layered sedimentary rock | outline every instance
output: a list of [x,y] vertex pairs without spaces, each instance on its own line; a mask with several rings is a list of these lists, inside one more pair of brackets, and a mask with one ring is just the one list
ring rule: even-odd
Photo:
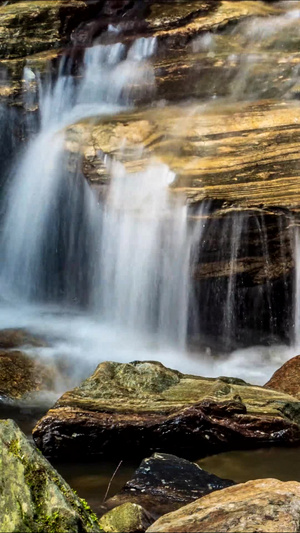
[[143,455],[151,450],[165,451],[183,456],[193,455],[198,457],[224,450],[267,445],[285,445],[300,442],[299,403],[291,396],[250,385],[242,381],[229,378],[211,379],[181,374],[155,362],[136,362],[129,364],[106,362],[100,364],[93,375],[72,391],[65,393],[38,423],[33,432],[34,440],[46,456],[67,457],[85,457],[102,454],[123,458],[138,453]]
[[234,484],[234,482],[220,478],[203,470],[196,464],[169,454],[155,453],[151,457],[144,459],[129,481],[125,485],[120,492],[105,502],[104,509],[111,509],[124,503],[133,502],[141,506],[149,512],[151,516],[155,518],[179,508],[211,492],[225,488]]
[[246,533],[262,532],[298,532],[300,525],[300,484],[296,482],[283,482],[273,479],[265,479],[252,481],[222,490],[204,497],[172,513],[165,515],[155,522],[146,532],[153,533],[193,533],[208,532],[237,533],[242,531]]
[[56,531],[93,532],[101,531],[96,516],[92,513],[87,504],[78,497],[48,462],[36,449],[19,429],[12,420],[0,420],[0,453],[1,475],[0,484],[1,490],[0,513],[0,532],[52,532]]
[[[154,158],[164,162],[176,173],[176,180],[173,186],[175,192],[184,192],[193,203],[206,199],[220,201],[243,208],[260,207],[297,208],[300,202],[298,152],[300,140],[300,109],[295,103],[285,104],[278,101],[264,101],[255,103],[239,103],[173,106],[121,114],[114,118],[76,124],[67,130],[67,147],[70,151],[83,152],[83,170],[88,180],[93,184],[102,184],[110,174],[102,162],[102,153],[121,161],[129,172],[141,170]],[[138,158],[134,157],[143,148],[142,156]]]

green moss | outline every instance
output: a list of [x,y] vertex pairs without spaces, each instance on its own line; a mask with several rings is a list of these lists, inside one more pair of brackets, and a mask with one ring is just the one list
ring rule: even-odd
[[85,510],[89,515],[89,516],[93,522],[98,522],[98,518],[86,501],[85,499],[81,498],[79,498]]

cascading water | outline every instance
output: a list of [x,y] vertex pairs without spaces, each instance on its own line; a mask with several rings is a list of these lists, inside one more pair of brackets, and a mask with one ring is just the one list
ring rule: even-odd
[[102,289],[100,297],[104,316],[113,321],[144,332],[156,332],[161,340],[183,346],[185,342],[188,305],[189,249],[187,241],[187,223],[186,208],[178,198],[171,198],[168,187],[175,177],[166,165],[151,165],[146,171],[128,175],[121,164],[112,164],[112,182],[104,214],[101,256]]
[[[106,162],[112,178],[108,195],[103,208],[80,172],[80,158],[66,153],[64,128],[75,120],[128,108],[138,95],[136,85],[142,93],[154,90],[152,69],[147,60],[155,51],[155,39],[139,39],[127,50],[123,44],[94,47],[86,50],[81,80],[76,84],[70,73],[71,67],[67,59],[62,59],[57,80],[41,83],[37,73],[27,70],[24,77],[29,107],[33,99],[32,84],[37,81],[39,87],[40,131],[30,142],[11,172],[11,182],[6,198],[7,207],[1,240],[4,259],[1,270],[1,294],[8,301],[29,303],[35,317],[29,327],[41,332],[41,324],[36,318],[37,309],[48,316],[46,336],[51,337],[51,322],[57,337],[65,337],[67,328],[68,342],[54,349],[53,357],[72,346],[72,328],[79,318],[67,319],[65,327],[57,323],[49,309],[31,306],[32,302],[62,304],[73,310],[76,305],[85,306],[89,325],[81,326],[83,330],[97,324],[97,340],[85,347],[85,353],[93,352],[84,372],[88,372],[103,358],[102,351],[107,339],[117,331],[119,336],[142,336],[149,337],[149,346],[172,345],[178,350],[184,349],[188,316],[190,239],[188,235],[187,210],[183,199],[170,192],[169,187],[175,176],[166,165],[155,162],[136,174],[126,174],[125,168],[119,163],[112,161]],[[73,361],[81,341],[75,333],[77,348],[72,347]],[[116,358],[122,358],[122,350],[118,344]],[[109,350],[113,354],[115,349],[110,339]],[[102,339],[99,353],[99,334]]]
[[[94,275],[97,270],[97,251],[100,247],[99,238],[101,223],[97,200],[79,171],[79,161],[72,161],[65,152],[65,140],[63,128],[74,120],[98,113],[109,113],[128,103],[131,86],[140,74],[134,74],[133,63],[139,64],[154,50],[155,42],[151,39],[150,46],[145,46],[144,40],[135,43],[130,50],[126,60],[125,45],[96,46],[87,50],[81,82],[76,86],[65,59],[61,63],[57,81],[52,85],[51,80],[45,85],[39,83],[41,124],[40,132],[31,142],[11,172],[10,185],[7,196],[7,209],[1,239],[3,254],[1,274],[2,293],[29,301],[33,299],[43,300],[63,300],[71,304],[84,301],[89,302],[92,297],[89,293],[95,285]],[[36,76],[25,72],[25,84],[29,84]]]

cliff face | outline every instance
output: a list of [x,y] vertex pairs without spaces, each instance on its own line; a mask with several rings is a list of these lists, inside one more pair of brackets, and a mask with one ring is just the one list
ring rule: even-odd
[[[245,0],[222,0],[179,2],[127,1],[37,0],[3,3],[0,7],[0,98],[8,126],[2,134],[6,148],[3,165],[14,152],[17,140],[22,141],[33,124],[24,118],[37,115],[37,101],[27,96],[35,92],[35,71],[56,75],[62,53],[72,57],[72,74],[79,79],[84,49],[94,44],[124,43],[127,48],[136,37],[156,37],[157,52],[152,60],[153,90],[141,90],[136,79],[132,87],[136,109],[122,114],[73,124],[66,129],[66,152],[81,154],[83,175],[104,197],[111,174],[103,162],[103,154],[122,163],[128,173],[144,170],[152,161],[165,162],[176,175],[171,193],[186,195],[190,206],[190,225],[203,224],[202,240],[195,252],[195,263],[192,269],[193,289],[198,315],[190,317],[190,336],[196,340],[199,329],[209,339],[216,338],[227,347],[256,342],[270,342],[277,338],[291,340],[293,325],[293,285],[295,260],[294,243],[300,201],[298,156],[300,111],[297,102],[299,94],[298,75],[300,60],[297,18],[286,10],[288,4]],[[206,201],[207,207],[204,219],[199,216],[198,205]]]

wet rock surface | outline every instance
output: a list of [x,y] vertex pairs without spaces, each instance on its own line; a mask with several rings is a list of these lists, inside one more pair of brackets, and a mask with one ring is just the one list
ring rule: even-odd
[[77,496],[48,462],[28,440],[12,420],[0,420],[1,501],[0,506],[0,530],[4,532],[22,531],[27,532],[68,531],[81,532],[97,532],[101,530],[95,517],[86,504]]
[[201,469],[199,466],[184,459],[168,454],[163,454],[155,453],[150,457],[143,460],[131,479],[127,482],[122,490],[116,495],[105,502],[104,508],[110,509],[126,502],[133,502],[139,504],[151,514],[155,519],[211,492],[233,485],[233,481],[222,479]]
[[298,532],[300,524],[300,484],[296,482],[283,482],[273,479],[266,479],[252,481],[231,487],[204,497],[172,513],[165,515],[155,522],[146,532],[152,533],[169,532],[177,533],[208,532],[245,532],[249,533],[260,532],[278,532],[283,531]]
[[265,387],[270,389],[275,390],[289,394],[293,395],[295,398],[300,399],[300,356],[296,356],[289,360],[281,367],[275,372],[271,378],[265,385]]
[[72,391],[65,393],[48,413],[39,421],[33,432],[34,441],[46,456],[59,457],[86,457],[102,454],[122,458],[139,454],[144,455],[152,450],[173,453],[186,457],[193,455],[198,457],[224,450],[271,445],[288,445],[300,442],[299,412],[294,407],[297,403],[296,399],[287,395],[255,386],[236,384],[223,378],[213,379],[185,375],[165,367],[161,363],[143,361],[126,364],[106,362],[99,365],[93,375]]

